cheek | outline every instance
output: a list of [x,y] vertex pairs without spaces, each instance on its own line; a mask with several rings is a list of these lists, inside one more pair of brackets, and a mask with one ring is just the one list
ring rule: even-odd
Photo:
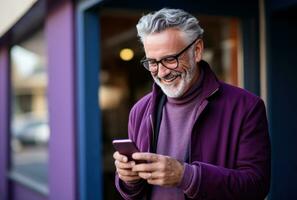
[[190,67],[190,63],[186,62],[182,61],[184,62],[180,62],[178,68],[177,67],[176,71],[183,73],[187,71],[188,71],[188,70]]
[[179,65],[180,66],[176,69],[181,72],[185,72],[190,71],[188,70],[194,66],[192,65],[196,65],[196,63],[193,57],[190,56],[192,55],[188,55],[187,57],[184,58],[186,59],[180,60]]

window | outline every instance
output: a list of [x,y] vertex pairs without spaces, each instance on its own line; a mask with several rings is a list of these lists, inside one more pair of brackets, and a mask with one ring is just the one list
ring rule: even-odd
[[20,43],[13,46],[10,53],[11,57],[11,103],[11,156],[12,164],[11,169],[12,173],[21,175],[23,177],[34,182],[38,185],[42,185],[47,187],[48,179],[47,169],[48,167],[48,148],[47,148],[50,132],[48,123],[47,88],[47,64],[45,43],[44,38],[43,31],[39,31],[28,39]]
[[204,48],[203,59],[207,61],[210,65],[220,80],[222,80],[230,84],[242,87],[242,77],[241,73],[242,69],[241,50],[240,51],[241,45],[239,33],[239,20],[235,18],[222,17],[214,16],[197,16],[200,23],[204,30]]

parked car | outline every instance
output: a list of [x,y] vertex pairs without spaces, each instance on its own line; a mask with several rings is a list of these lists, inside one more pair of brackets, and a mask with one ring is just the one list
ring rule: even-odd
[[13,138],[23,145],[32,144],[44,145],[48,143],[49,138],[50,134],[49,126],[47,120],[40,118],[29,116],[30,117],[21,118],[17,120],[13,124],[12,130],[13,134]]

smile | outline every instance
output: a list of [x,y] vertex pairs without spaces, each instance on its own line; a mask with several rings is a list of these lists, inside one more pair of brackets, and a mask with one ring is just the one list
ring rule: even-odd
[[167,84],[171,83],[176,79],[181,76],[179,75],[170,75],[172,76],[165,77],[161,79],[160,79],[163,83],[167,83]]

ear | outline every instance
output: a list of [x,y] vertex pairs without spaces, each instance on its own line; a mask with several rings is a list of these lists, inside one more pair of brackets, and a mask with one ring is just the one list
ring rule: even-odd
[[195,59],[196,63],[200,62],[202,58],[203,48],[204,50],[204,44],[202,39],[198,39],[198,40],[195,45]]

